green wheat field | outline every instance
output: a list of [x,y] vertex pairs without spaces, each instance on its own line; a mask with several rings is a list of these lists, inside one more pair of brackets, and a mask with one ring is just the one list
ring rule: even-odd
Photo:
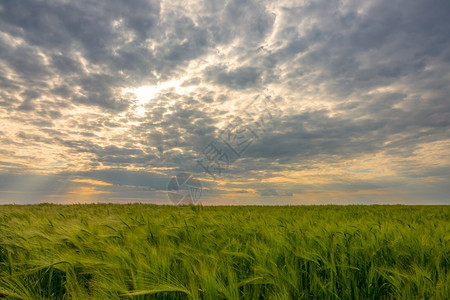
[[7,299],[441,299],[450,299],[450,206],[290,206],[272,207],[250,206],[239,207],[163,206],[136,204],[124,205],[102,204],[64,206],[42,204],[26,206],[9,205],[0,207],[0,299]]

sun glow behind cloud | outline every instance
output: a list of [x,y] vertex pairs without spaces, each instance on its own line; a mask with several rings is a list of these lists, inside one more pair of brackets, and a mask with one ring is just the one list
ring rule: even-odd
[[[179,94],[186,94],[192,91],[197,87],[193,86],[182,86],[183,82],[188,78],[181,79],[175,79],[163,82],[159,82],[155,85],[148,85],[142,86],[135,88],[126,88],[122,90],[122,94],[125,95],[129,93],[135,95],[137,101],[136,105],[135,110],[138,115],[143,116],[146,110],[144,106],[160,94],[165,92],[172,91]],[[175,104],[171,100],[168,104]],[[166,113],[170,113],[170,111]]]

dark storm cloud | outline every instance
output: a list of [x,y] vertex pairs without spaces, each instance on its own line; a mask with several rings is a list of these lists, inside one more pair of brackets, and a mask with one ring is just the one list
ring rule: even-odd
[[[401,1],[390,2],[386,1],[371,2],[359,15],[351,6],[337,14],[338,1],[315,1],[297,9],[285,9],[283,13],[286,19],[295,18],[301,23],[310,24],[299,33],[293,26],[279,32],[279,38],[288,40],[286,46],[267,54],[280,64],[292,65],[282,77],[291,89],[300,92],[299,98],[292,100],[301,104],[303,96],[308,96],[311,85],[322,88],[313,90],[328,98],[323,100],[340,103],[329,111],[314,111],[288,117],[281,126],[282,131],[272,135],[268,134],[254,144],[247,154],[257,157],[269,157],[285,163],[303,161],[320,155],[331,158],[335,155],[348,158],[362,154],[368,154],[383,151],[409,156],[422,144],[450,138],[448,130],[450,113],[449,88],[444,82],[448,80],[450,39],[446,32],[450,27],[450,23],[446,15],[450,10],[448,2],[442,1],[422,2],[406,5]],[[368,93],[379,87],[392,87],[393,92]],[[385,146],[396,135],[403,136]]]
[[208,69],[205,73],[206,80],[212,81],[212,82],[220,85],[224,85],[232,89],[236,89],[255,88],[259,87],[260,83],[260,75],[258,69],[251,67],[246,67],[240,68],[233,70],[228,71],[220,67],[213,67],[215,68]]
[[215,0],[206,2],[203,6],[196,8],[200,17],[199,18],[200,23],[211,33],[211,38],[214,45],[227,45],[231,43],[235,40],[241,40],[240,45],[244,45],[251,48],[259,46],[259,44],[271,31],[274,23],[275,17],[265,6],[263,2],[250,0],[246,1],[241,0],[225,1]]
[[[268,130],[261,138],[256,140],[247,153],[248,156],[269,158],[290,161],[307,160],[320,155],[326,156],[337,155],[343,158],[350,158],[359,154],[373,154],[383,150],[392,151],[404,151],[404,155],[411,155],[422,142],[429,142],[438,141],[444,138],[450,138],[448,131],[449,119],[444,117],[449,114],[436,105],[420,112],[407,112],[393,108],[389,105],[385,110],[383,101],[379,101],[378,106],[370,109],[380,115],[372,116],[366,114],[367,118],[363,119],[354,119],[341,116],[330,117],[330,111],[325,110],[308,112],[287,117],[276,123],[275,128],[283,128],[282,132],[278,131],[272,132]],[[394,136],[402,133],[402,137],[386,145],[387,141],[392,141]],[[427,117],[439,112],[440,118]],[[395,99],[395,95],[390,95],[389,99]]]

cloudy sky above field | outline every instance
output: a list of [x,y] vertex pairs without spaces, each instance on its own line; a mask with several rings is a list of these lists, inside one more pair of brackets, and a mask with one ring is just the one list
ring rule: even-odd
[[0,203],[39,203],[137,202],[171,204],[165,192],[170,178],[180,172],[189,172],[202,180],[204,188],[201,200],[205,204],[340,204],[357,203],[450,204],[450,18],[450,2],[446,0],[314,1],[132,1],[2,0],[0,6]]

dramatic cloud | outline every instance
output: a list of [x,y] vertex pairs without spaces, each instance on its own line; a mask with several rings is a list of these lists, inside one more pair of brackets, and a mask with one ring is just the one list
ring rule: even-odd
[[388,0],[365,1],[343,0],[281,1],[190,1],[186,2],[139,0],[87,1],[25,1],[3,0],[0,7],[0,203],[142,202],[170,204],[166,192],[168,180],[177,173],[188,172],[201,179],[204,187],[202,201],[206,204],[283,204],[362,203],[449,204],[450,182],[450,35],[450,2],[443,0],[422,1]]

